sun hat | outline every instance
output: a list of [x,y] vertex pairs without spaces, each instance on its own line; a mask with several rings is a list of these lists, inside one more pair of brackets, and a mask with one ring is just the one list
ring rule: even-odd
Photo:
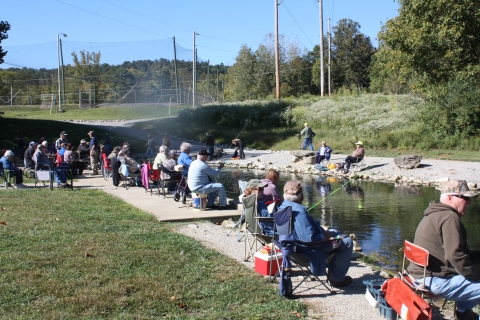
[[13,151],[9,150],[7,150],[4,154],[4,156],[9,157],[13,157],[14,155]]
[[359,141],[355,144],[358,145],[362,145],[363,147],[363,142],[361,141]]
[[262,182],[258,179],[253,179],[249,180],[246,186],[247,189],[258,187],[263,187],[267,186],[267,184]]
[[477,193],[473,191],[470,191],[466,181],[464,180],[458,180],[454,179],[445,183],[441,189],[441,194],[450,195],[460,195],[464,197],[472,198],[477,196]]
[[296,195],[303,192],[303,188],[301,182],[297,180],[290,180],[292,181],[288,181],[284,186],[284,194],[292,195]]
[[207,151],[207,150],[203,148],[204,149],[200,149],[198,153],[198,155],[210,155]]

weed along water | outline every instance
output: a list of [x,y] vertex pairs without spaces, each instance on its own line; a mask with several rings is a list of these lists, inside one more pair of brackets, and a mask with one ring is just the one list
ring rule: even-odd
[[[383,267],[395,270],[401,268],[401,260],[403,256],[402,247],[405,239],[413,241],[416,228],[423,216],[423,212],[427,207],[429,202],[433,200],[439,201],[440,192],[434,188],[418,186],[400,185],[354,180],[345,185],[346,180],[332,177],[287,174],[281,173],[278,189],[283,194],[283,186],[287,180],[296,179],[302,181],[304,189],[304,205],[310,208],[338,188],[346,185],[309,211],[322,224],[338,229],[348,234],[354,233],[363,249],[363,253],[373,256]],[[238,180],[248,180],[254,178],[264,178],[265,171],[233,170],[222,170],[218,180],[225,185],[229,197],[234,198],[239,196]],[[468,241],[471,249],[480,249],[480,199],[475,198],[469,208],[466,216],[461,219],[468,230]]]

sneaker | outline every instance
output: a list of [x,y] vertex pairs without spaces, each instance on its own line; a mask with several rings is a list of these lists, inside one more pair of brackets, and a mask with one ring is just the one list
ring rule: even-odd
[[15,184],[13,187],[16,189],[21,189],[25,187],[23,184]]
[[349,286],[352,282],[352,278],[349,276],[345,276],[343,280],[339,282],[328,279],[329,282],[332,287],[337,287],[337,288]]
[[463,312],[456,311],[455,314],[457,319],[460,320],[477,320],[479,319],[479,315],[478,315],[470,309]]

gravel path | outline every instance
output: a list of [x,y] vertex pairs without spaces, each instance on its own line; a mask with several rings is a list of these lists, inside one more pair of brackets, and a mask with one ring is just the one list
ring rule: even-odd
[[[337,294],[330,294],[322,285],[320,288],[318,282],[307,281],[295,291],[295,295],[308,306],[308,319],[336,319],[340,320],[349,319],[384,319],[379,315],[379,310],[370,306],[365,298],[365,287],[362,280],[380,279],[380,275],[369,266],[357,261],[352,261],[348,274],[353,278],[353,283],[344,290],[339,290]],[[244,242],[238,242],[234,234],[227,236],[229,230],[222,226],[207,222],[200,222],[180,225],[176,231],[200,241],[204,245],[236,260],[253,271],[253,265],[251,261],[244,263]],[[296,276],[292,278],[294,286],[303,278],[300,276]],[[277,288],[279,284],[271,284]]]

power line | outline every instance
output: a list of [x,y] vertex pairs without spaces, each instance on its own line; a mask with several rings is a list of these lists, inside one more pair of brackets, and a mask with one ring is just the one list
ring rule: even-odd
[[282,3],[285,8],[292,18],[297,25],[308,40],[312,45],[313,47],[313,43],[312,42],[308,37],[301,27],[291,13],[286,6],[285,3]]

